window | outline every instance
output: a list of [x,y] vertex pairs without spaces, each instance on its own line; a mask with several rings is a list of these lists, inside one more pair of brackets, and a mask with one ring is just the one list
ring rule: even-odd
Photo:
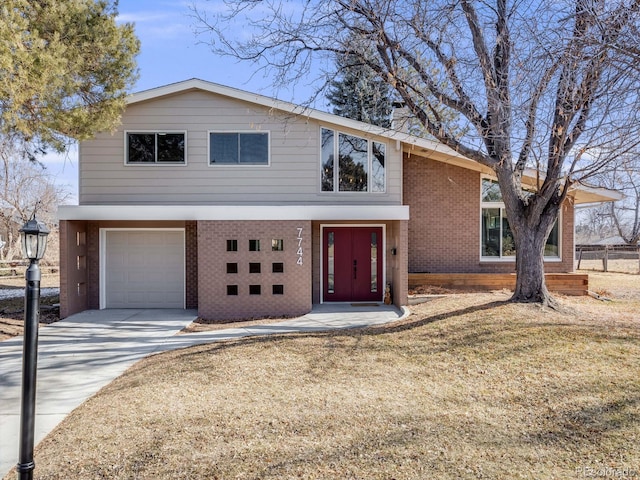
[[237,240],[227,240],[227,251],[231,252],[232,251],[238,251]]
[[283,245],[283,239],[272,239],[272,251],[282,251],[284,250]]
[[229,274],[237,274],[238,272],[238,263],[227,263],[226,266],[226,273]]
[[[481,200],[482,207],[481,214],[481,258],[486,259],[509,259],[514,260],[516,254],[514,238],[508,222],[498,183],[488,179],[482,179]],[[560,258],[559,241],[559,224],[557,220],[547,240],[544,253],[545,258]]]
[[249,240],[249,251],[260,251],[260,240]]
[[282,262],[276,262],[272,263],[272,272],[275,273],[283,273],[284,271],[284,263]]
[[261,293],[261,285],[249,285],[249,291],[250,295],[260,295]]
[[227,295],[230,296],[237,296],[238,294],[238,285],[228,285],[226,286],[227,290]]
[[185,164],[185,132],[126,132],[126,140],[127,164]]
[[269,165],[269,134],[262,132],[209,132],[209,159],[210,165]]
[[[359,137],[327,129],[322,127],[321,132],[321,191],[326,192],[385,192],[385,186],[386,145]],[[339,159],[336,165],[335,158]]]
[[258,261],[258,263],[249,263],[249,273],[261,273],[261,265]]
[[282,285],[272,285],[272,294],[275,295],[283,295],[284,293],[284,286]]

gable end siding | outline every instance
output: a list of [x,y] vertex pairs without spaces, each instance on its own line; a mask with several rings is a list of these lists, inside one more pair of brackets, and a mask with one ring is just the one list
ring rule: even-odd
[[[79,204],[233,204],[237,205],[286,204],[360,204],[401,205],[401,154],[391,142],[387,146],[387,189],[385,193],[367,194],[333,194],[320,192],[319,175],[320,170],[319,153],[320,122],[200,91],[191,91],[176,95],[129,105],[123,117],[123,125],[113,134],[103,133],[81,144]],[[208,166],[208,131],[270,131],[271,161],[270,166]],[[125,165],[124,131],[187,131],[186,165]]]

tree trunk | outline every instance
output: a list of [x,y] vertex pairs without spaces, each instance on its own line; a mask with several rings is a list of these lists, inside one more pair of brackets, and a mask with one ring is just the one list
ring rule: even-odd
[[511,299],[512,302],[529,303],[541,303],[548,306],[555,306],[555,301],[551,296],[546,286],[544,274],[544,248],[546,241],[546,237],[538,231],[532,232],[527,232],[525,227],[523,234],[519,235],[514,238],[516,246],[516,287],[513,295]]

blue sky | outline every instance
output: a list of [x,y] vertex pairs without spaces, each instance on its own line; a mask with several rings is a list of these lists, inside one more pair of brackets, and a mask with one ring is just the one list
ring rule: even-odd
[[[238,62],[230,58],[220,58],[212,53],[209,46],[203,42],[207,38],[195,36],[196,21],[191,17],[189,6],[195,1],[199,7],[213,10],[225,7],[222,0],[165,1],[151,0],[119,0],[119,21],[134,23],[136,34],[141,42],[141,49],[137,59],[140,76],[132,92],[144,90],[192,78],[198,78],[269,96],[277,96],[285,101],[302,102],[307,101],[311,91],[304,85],[297,85],[287,89],[275,90],[270,79],[260,72],[252,75],[255,69],[251,64]],[[77,203],[77,152],[74,148],[69,154],[61,156],[51,155],[43,160],[50,174],[55,177],[58,184],[65,187],[71,194],[70,203]]]

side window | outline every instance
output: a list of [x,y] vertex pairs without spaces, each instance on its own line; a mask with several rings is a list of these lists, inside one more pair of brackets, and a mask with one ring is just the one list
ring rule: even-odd
[[126,164],[186,164],[185,147],[185,140],[186,134],[183,132],[126,132]]

